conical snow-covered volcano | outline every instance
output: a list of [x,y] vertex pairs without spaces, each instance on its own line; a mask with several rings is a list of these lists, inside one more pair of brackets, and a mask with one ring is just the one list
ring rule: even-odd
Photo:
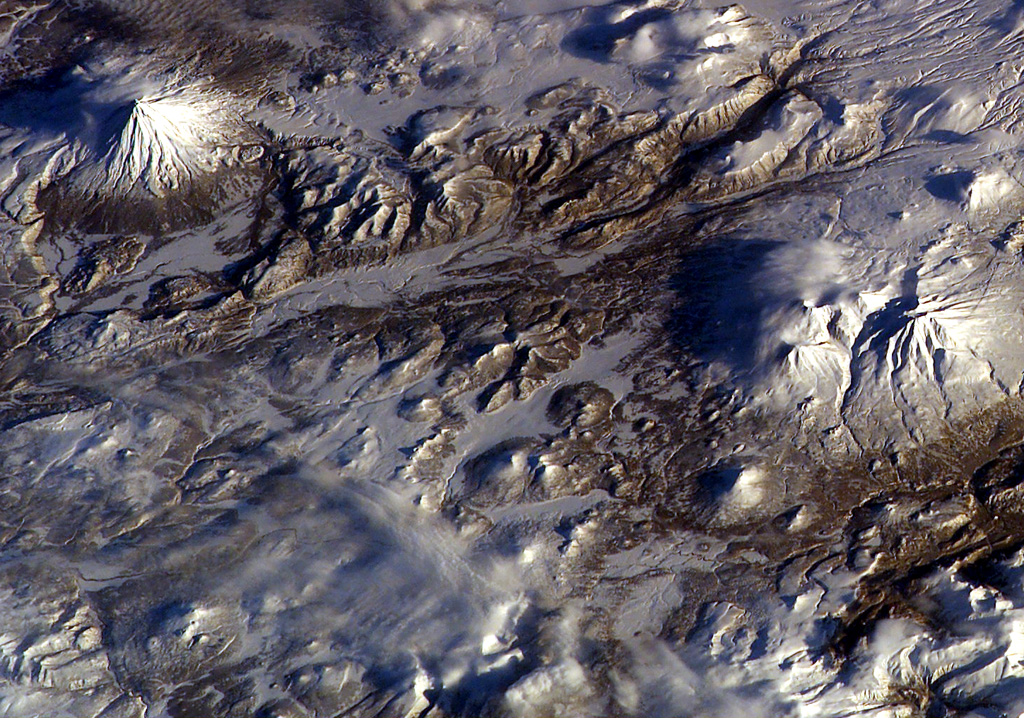
[[125,118],[120,127],[113,127],[114,135],[104,158],[100,180],[105,190],[120,193],[147,190],[155,196],[162,197],[175,190],[185,188],[200,176],[216,169],[226,155],[224,148],[231,145],[231,138],[219,122],[215,107],[182,94],[175,96],[142,97],[131,102],[123,113],[117,113],[117,119]]
[[59,87],[20,93],[14,102],[0,109],[0,122],[14,131],[0,141],[0,196],[4,187],[34,187],[35,192],[18,193],[33,205],[13,207],[5,198],[3,205],[11,214],[33,216],[43,212],[46,195],[56,193],[60,198],[60,212],[65,213],[81,201],[89,206],[88,215],[107,213],[103,206],[112,202],[122,208],[141,202],[153,209],[162,202],[173,200],[179,206],[205,203],[216,184],[214,177],[238,163],[241,148],[258,146],[256,135],[240,115],[246,101],[208,82],[192,82],[131,67],[119,72],[78,68],[68,73]]

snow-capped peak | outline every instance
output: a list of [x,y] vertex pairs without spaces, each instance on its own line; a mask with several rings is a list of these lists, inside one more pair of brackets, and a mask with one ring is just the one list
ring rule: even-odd
[[113,133],[112,143],[103,162],[105,176],[103,180],[107,188],[124,194],[143,188],[159,197],[190,184],[196,175],[207,172],[216,167],[223,146],[229,142],[222,126],[224,118],[217,117],[217,104],[186,92],[174,95],[142,97],[132,102],[123,125]]
[[[55,187],[61,196],[62,213],[73,216],[107,215],[106,202],[165,200],[176,194],[190,194],[189,204],[206,193],[203,187],[220,170],[233,164],[235,150],[257,141],[250,127],[242,118],[246,101],[205,78],[189,78],[148,66],[128,65],[126,61],[93,66],[80,66],[68,72],[57,86],[44,86],[21,94],[0,108],[0,126],[10,127],[17,139],[5,160],[0,160],[0,172],[12,172],[20,178],[15,184],[37,187],[19,201],[9,197],[5,204],[9,214],[30,220],[40,214],[40,207],[24,205],[24,199],[37,196],[40,191]],[[70,210],[79,201],[87,203],[79,209]]]

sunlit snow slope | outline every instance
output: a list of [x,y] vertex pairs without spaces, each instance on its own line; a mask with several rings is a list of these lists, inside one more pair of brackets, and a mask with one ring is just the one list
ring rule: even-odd
[[678,0],[471,2],[259,0],[0,0],[0,716],[665,716],[1016,715],[1024,711],[1024,227],[1023,8],[993,1],[752,0],[741,6]]

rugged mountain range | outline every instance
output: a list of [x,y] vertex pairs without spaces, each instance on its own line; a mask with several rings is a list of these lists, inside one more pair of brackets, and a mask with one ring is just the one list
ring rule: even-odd
[[461,2],[0,2],[0,628],[0,711],[12,715],[850,715],[998,715],[1022,710],[1020,644],[1024,334],[1019,133],[1021,12],[997,3],[807,2],[722,7],[678,0]]

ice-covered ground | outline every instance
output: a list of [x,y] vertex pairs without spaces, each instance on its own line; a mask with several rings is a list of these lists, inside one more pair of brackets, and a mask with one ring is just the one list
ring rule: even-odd
[[0,5],[0,715],[34,715],[516,715],[1016,715],[1024,712],[1024,406],[1024,172],[1019,112],[1024,100],[1024,9],[992,1],[751,0],[741,6],[671,0],[480,2],[13,0]]

